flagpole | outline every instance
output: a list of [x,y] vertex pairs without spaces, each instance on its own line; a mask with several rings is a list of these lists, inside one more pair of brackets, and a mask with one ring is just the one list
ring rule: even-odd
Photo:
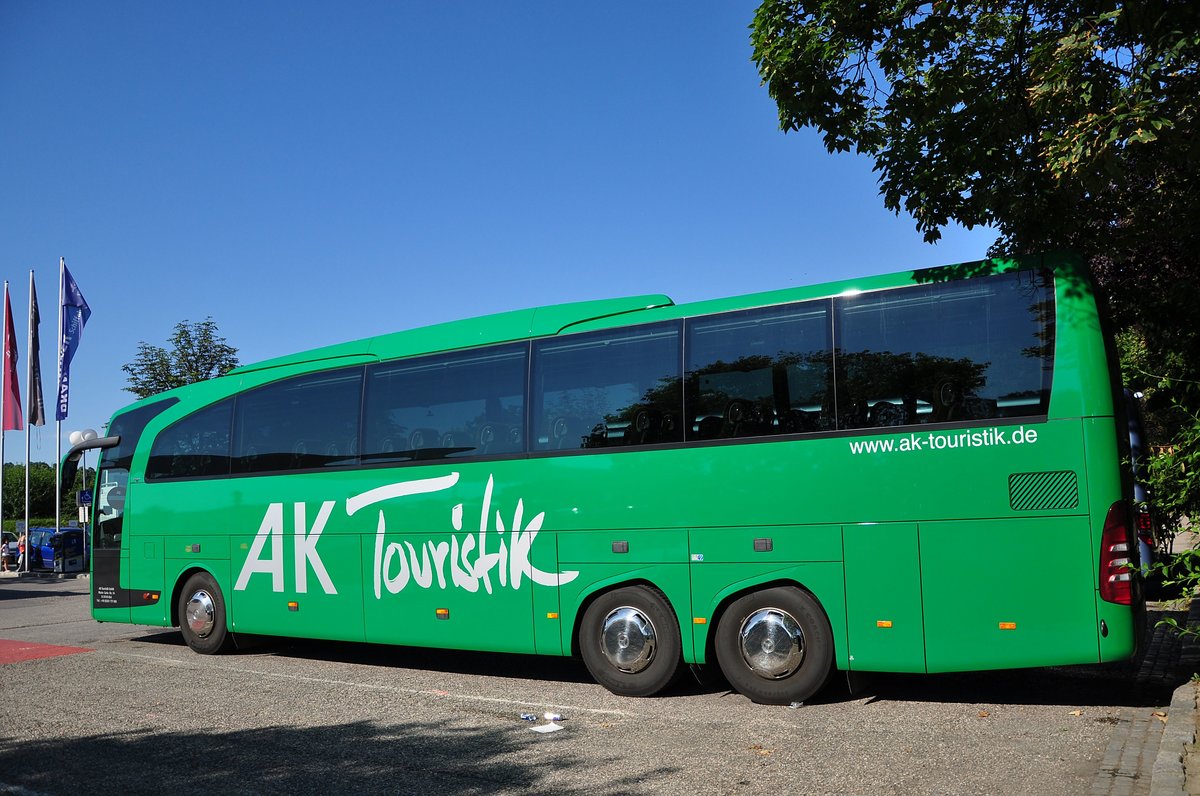
[[[58,331],[57,335],[58,345],[58,358],[56,390],[57,396],[56,401],[61,402],[61,397],[63,370],[63,308],[65,273],[65,257],[60,257],[58,312]],[[56,410],[55,477],[55,532],[61,531],[61,429],[62,421],[58,417],[60,412]]]
[[[29,538],[28,533],[30,517],[30,436],[34,418],[34,412],[30,410],[28,421],[25,428],[25,509],[24,516],[26,548],[22,561],[21,570],[29,572]],[[30,401],[32,402],[34,393],[34,366],[35,358],[38,354],[33,345],[34,337],[34,272],[31,268],[29,275],[29,301],[27,350],[28,354],[27,373],[27,382]]]

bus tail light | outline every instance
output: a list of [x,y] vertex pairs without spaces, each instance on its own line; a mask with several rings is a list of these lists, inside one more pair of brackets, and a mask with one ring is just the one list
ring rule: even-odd
[[1119,501],[1111,505],[1107,514],[1102,535],[1099,571],[1099,588],[1101,598],[1108,602],[1124,605],[1132,605],[1132,535],[1125,504]]

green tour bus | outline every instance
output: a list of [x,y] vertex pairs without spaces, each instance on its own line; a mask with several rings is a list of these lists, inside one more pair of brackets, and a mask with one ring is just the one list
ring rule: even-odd
[[687,665],[716,664],[734,689],[761,703],[788,704],[812,696],[833,672],[945,672],[1115,661],[1133,655],[1143,607],[1130,522],[1131,480],[1123,473],[1119,383],[1088,274],[1072,254],[976,262],[683,305],[652,295],[534,308],[393,333],[237,368],[228,375],[155,395],[116,412],[105,437],[73,447],[62,471],[68,484],[83,449],[103,448],[94,495],[93,616],[99,621],[180,627],[187,644],[200,654],[223,651],[239,633],[458,649],[580,656],[596,680],[616,694],[646,696],[663,690]]

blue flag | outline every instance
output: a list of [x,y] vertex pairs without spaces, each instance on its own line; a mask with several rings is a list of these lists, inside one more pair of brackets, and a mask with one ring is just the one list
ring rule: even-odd
[[59,379],[56,413],[56,419],[60,421],[66,419],[69,406],[69,372],[70,364],[80,341],[83,329],[91,314],[91,310],[63,260],[61,269],[62,321],[59,352]]

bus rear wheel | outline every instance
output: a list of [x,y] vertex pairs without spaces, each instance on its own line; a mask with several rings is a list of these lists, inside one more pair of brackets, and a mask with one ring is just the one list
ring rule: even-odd
[[194,651],[201,654],[213,654],[229,649],[231,638],[227,629],[225,604],[221,591],[214,578],[206,572],[199,572],[192,575],[186,582],[179,598],[178,613],[182,634],[187,645]]
[[832,631],[828,619],[817,601],[806,592],[794,587],[776,587],[747,594],[733,602],[723,614],[717,626],[715,649],[720,668],[732,687],[755,702],[763,704],[789,704],[803,701],[821,689],[831,671],[833,659]]
[[626,696],[652,696],[668,686],[675,680],[680,668],[682,646],[678,621],[666,598],[655,589],[641,585],[621,588],[604,594],[591,603],[585,612],[580,626],[578,642],[582,658],[595,680],[615,694]]

